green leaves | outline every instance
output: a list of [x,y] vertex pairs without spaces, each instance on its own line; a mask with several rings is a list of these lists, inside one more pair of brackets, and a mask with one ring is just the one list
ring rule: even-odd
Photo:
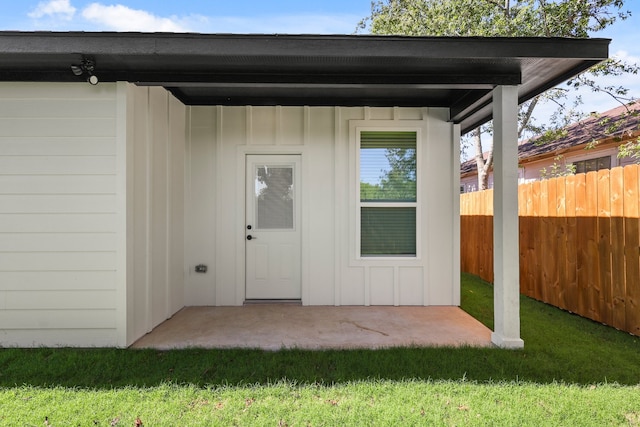
[[370,16],[361,21],[359,27],[374,34],[391,34],[437,36],[475,36],[492,37],[499,36],[512,37],[521,36],[576,37],[585,38],[611,25],[619,19],[625,19],[630,16],[630,12],[623,10],[623,0],[564,0],[560,1],[538,0],[389,0],[373,2]]

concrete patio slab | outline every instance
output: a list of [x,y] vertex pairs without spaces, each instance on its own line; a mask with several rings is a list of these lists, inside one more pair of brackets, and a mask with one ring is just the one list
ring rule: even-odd
[[491,331],[475,319],[457,307],[411,307],[299,306],[283,304],[259,304],[239,307],[186,307],[133,344],[132,348],[174,349],[183,348],[254,348],[269,350],[292,348],[319,350],[324,349],[348,349],[365,348],[372,349],[414,346],[491,346]]

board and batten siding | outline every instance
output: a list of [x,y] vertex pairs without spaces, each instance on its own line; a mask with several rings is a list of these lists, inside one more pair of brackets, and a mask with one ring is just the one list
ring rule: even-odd
[[[185,107],[162,89],[142,89],[125,83],[92,85],[84,83],[12,83],[0,83],[0,346],[126,346],[183,306],[183,168]],[[136,274],[137,263],[143,263],[144,274]],[[142,206],[136,205],[138,198],[144,199]]]
[[[302,160],[302,304],[307,305],[459,305],[459,266],[454,262],[459,246],[455,239],[455,222],[454,179],[451,169],[457,160],[453,128],[446,109],[416,108],[324,107],[247,107],[198,106],[187,108],[186,184],[185,191],[186,239],[185,258],[188,271],[185,283],[185,305],[241,305],[244,301],[245,212],[244,207],[245,181],[245,157],[249,154],[300,154]],[[354,141],[350,129],[356,122],[362,126],[381,127],[408,126],[421,128],[421,186],[422,210],[420,259],[415,260],[361,260],[355,258],[355,161]],[[209,268],[207,274],[195,273],[194,266],[205,263]]]
[[126,301],[127,323],[126,346],[130,344],[170,317],[184,306],[184,158],[186,127],[186,107],[165,89],[158,87],[140,87],[129,84],[122,84],[126,91],[126,166],[127,170],[126,189],[126,240],[127,288]]

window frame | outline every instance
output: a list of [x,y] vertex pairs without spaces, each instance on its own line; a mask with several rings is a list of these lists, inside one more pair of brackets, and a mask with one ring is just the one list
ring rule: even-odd
[[[359,125],[354,128],[355,165],[354,182],[353,188],[355,200],[355,260],[362,261],[376,262],[381,261],[416,261],[421,260],[422,256],[422,178],[423,174],[422,167],[422,129],[420,125],[398,126],[379,126]],[[416,200],[411,202],[388,202],[374,201],[362,202],[360,198],[360,178],[361,164],[360,153],[362,132],[416,132]],[[393,208],[398,207],[404,208],[412,206],[415,210],[416,219],[415,230],[415,255],[361,255],[361,212],[363,207]]]

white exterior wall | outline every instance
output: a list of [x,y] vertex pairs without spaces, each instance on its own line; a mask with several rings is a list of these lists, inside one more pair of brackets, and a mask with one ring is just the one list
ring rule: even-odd
[[113,345],[117,343],[118,284],[116,278],[118,241],[117,198],[116,85],[104,85],[0,83],[0,345],[5,346],[90,346]]
[[[451,171],[456,150],[452,149],[454,137],[447,109],[391,108],[286,107],[218,107],[188,107],[188,135],[186,159],[186,264],[188,274],[185,285],[185,305],[241,305],[244,301],[244,231],[245,155],[250,154],[300,154],[302,158],[302,302],[306,305],[459,305],[459,279],[454,261],[459,244],[455,239],[455,207],[453,195],[458,194]],[[351,131],[355,125],[367,127],[419,127],[422,135],[419,192],[422,200],[418,260],[391,260],[357,259],[355,248],[356,183],[354,138]],[[206,274],[195,273],[194,266],[205,263],[209,269]]]
[[163,88],[153,87],[140,87],[122,83],[120,88],[125,106],[126,160],[121,159],[123,168],[127,169],[126,188],[126,231],[127,235],[126,270],[127,296],[122,302],[127,306],[125,346],[130,344],[168,318],[184,306],[184,160],[186,107]]
[[126,84],[102,84],[0,83],[0,346],[126,346],[183,306],[183,169],[185,107],[161,89],[142,89]]

